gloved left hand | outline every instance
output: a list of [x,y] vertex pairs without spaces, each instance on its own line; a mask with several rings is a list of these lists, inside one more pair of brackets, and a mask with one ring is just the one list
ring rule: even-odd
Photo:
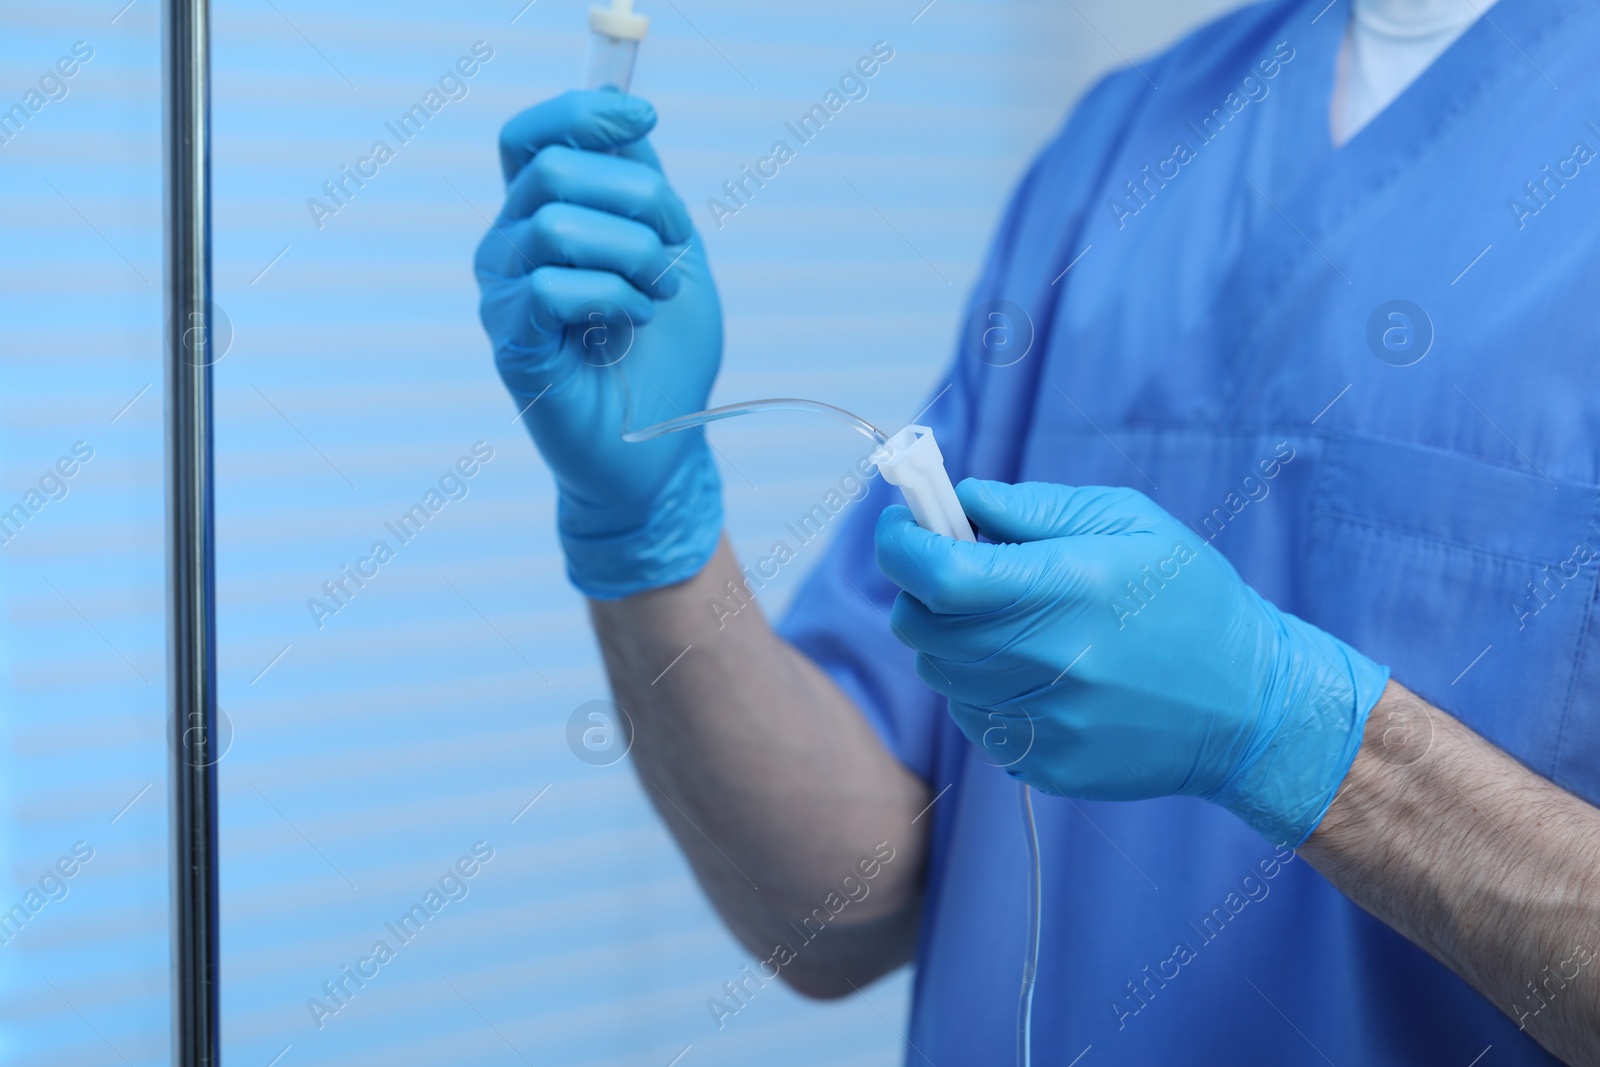
[[916,651],[918,676],[950,700],[950,712],[967,737],[1008,762],[1007,771],[1045,792],[1084,798],[1130,800],[1182,794],[1207,798],[1233,811],[1275,844],[1299,845],[1316,828],[1355,756],[1368,715],[1382,693],[1390,672],[1334,637],[1274,607],[1246,584],[1220,552],[1143,495],[1133,490],[967,480],[956,491],[969,518],[995,544],[958,542],[920,529],[903,506],[886,509],[877,528],[878,565],[902,590],[889,617],[896,635]]

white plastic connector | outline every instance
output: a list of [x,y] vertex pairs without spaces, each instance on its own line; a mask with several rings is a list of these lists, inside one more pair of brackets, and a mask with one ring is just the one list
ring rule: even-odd
[[919,425],[909,425],[893,435],[887,444],[874,452],[871,459],[888,482],[899,487],[918,525],[930,531],[962,541],[975,542],[976,538],[959,502],[931,428]]
[[591,6],[589,13],[589,22],[592,31],[617,40],[639,41],[645,38],[650,22],[649,17],[633,12],[633,0],[612,0],[610,8]]

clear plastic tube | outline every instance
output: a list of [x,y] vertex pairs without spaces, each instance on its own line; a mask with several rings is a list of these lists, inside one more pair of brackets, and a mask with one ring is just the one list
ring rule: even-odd
[[629,92],[640,42],[647,36],[650,23],[649,18],[633,10],[633,0],[612,0],[607,7],[590,7],[588,22],[591,33],[585,64],[583,88],[590,89],[612,88],[623,93]]
[[871,423],[848,411],[823,402],[798,398],[770,398],[722,406],[667,420],[636,430],[625,430],[622,435],[624,441],[636,443],[729,418],[765,411],[803,411],[822,415],[846,424],[882,448],[889,443],[889,437]]
[[639,45],[639,40],[617,38],[598,32],[591,32],[585,64],[583,88],[596,89],[610,87],[624,93],[629,92]]
[[1030,790],[1027,784],[1019,782],[1020,801],[1029,857],[1028,896],[1028,931],[1018,1008],[1017,1049],[1017,1067],[1031,1067],[1031,1021],[1040,942],[1042,911],[1041,897],[1042,883],[1038,834]]

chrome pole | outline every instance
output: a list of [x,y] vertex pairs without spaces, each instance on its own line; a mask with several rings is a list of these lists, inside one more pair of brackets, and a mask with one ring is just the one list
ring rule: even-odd
[[165,187],[165,336],[164,340],[169,754],[171,841],[171,917],[173,1057],[174,1067],[215,1067],[219,1063],[217,819],[216,774],[217,747],[211,413],[211,278],[208,0],[162,0],[162,20]]

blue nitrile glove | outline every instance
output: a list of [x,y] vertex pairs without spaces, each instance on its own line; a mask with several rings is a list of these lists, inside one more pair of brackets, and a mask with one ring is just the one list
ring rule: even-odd
[[[500,155],[508,190],[504,206],[477,250],[475,268],[481,291],[481,318],[493,345],[497,367],[559,487],[559,529],[572,582],[590,597],[612,599],[685,580],[701,570],[716,547],[722,523],[720,484],[704,435],[688,431],[633,445],[620,440],[625,418],[635,428],[703,409],[720,362],[722,339],[720,307],[700,239],[644,137],[656,123],[655,111],[642,99],[604,90],[566,93],[517,115],[501,130]],[[620,373],[626,372],[633,411],[625,412]]]
[[1203,797],[1230,809],[1275,844],[1299,845],[1316,827],[1356,755],[1368,715],[1385,687],[1389,671],[1338,640],[1273,606],[1246,584],[1222,554],[1147,498],[1129,489],[967,480],[957,488],[964,511],[994,544],[958,542],[920,529],[905,507],[891,507],[881,516],[876,535],[878,565],[901,589],[889,618],[898,637],[916,651],[918,676],[950,700],[950,712],[967,737],[1002,758],[1009,772],[1047,793],[1094,799],[1130,800],[1182,794]]

